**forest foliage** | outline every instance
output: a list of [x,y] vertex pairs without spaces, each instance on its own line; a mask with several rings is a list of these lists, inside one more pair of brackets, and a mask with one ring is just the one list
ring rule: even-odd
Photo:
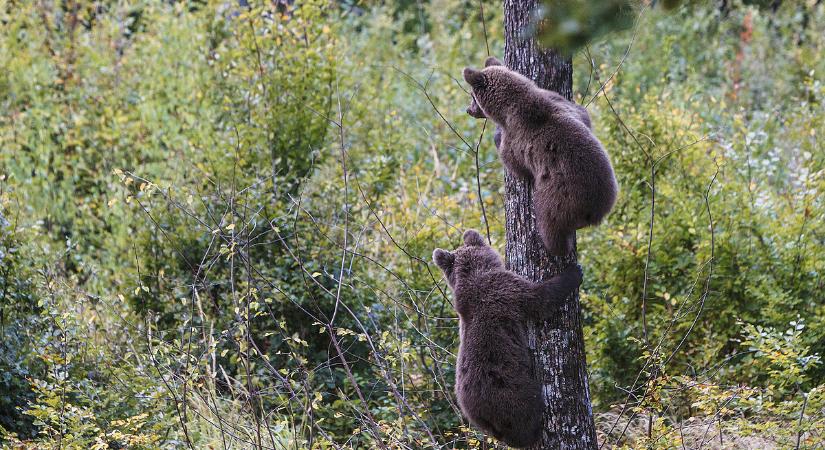
[[[484,231],[500,251],[504,247],[503,170],[492,143],[492,124],[470,118],[460,69],[504,52],[500,3],[451,0],[409,2],[77,0],[32,2],[0,0],[0,343],[0,446],[11,448],[476,448],[486,438],[463,422],[452,394],[458,323],[445,282],[429,258],[434,247],[454,248],[467,227]],[[825,205],[825,83],[825,6],[819,1],[733,2],[685,2],[672,9],[634,5],[631,28],[598,35],[573,54],[575,100],[586,106],[617,173],[621,191],[617,206],[602,226],[578,232],[578,253],[585,280],[581,291],[591,392],[600,440],[609,448],[822,448],[825,441]]]

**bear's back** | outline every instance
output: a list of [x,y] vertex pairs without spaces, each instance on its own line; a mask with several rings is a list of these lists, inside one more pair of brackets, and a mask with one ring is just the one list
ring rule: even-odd
[[517,291],[509,281],[509,275],[503,271],[498,273],[494,272],[473,280],[473,292],[480,294],[471,299],[464,299],[471,304],[469,314],[462,314],[462,324],[461,349],[462,357],[472,361],[482,361],[485,366],[494,365],[505,367],[522,365],[529,362],[530,358],[527,343],[526,325],[520,311],[523,300],[530,293]]

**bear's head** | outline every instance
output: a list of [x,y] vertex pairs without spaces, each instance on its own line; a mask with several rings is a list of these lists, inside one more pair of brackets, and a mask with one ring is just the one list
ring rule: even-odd
[[[481,109],[476,101],[474,96],[471,96],[471,102],[470,106],[465,111],[472,117],[481,119],[486,118],[485,114]],[[486,59],[485,63],[485,67],[496,66],[500,66],[504,67],[504,65],[501,61],[496,58],[491,56]],[[466,74],[466,68],[465,71]]]
[[452,252],[438,248],[433,251],[433,260],[444,273],[451,288],[455,289],[457,283],[461,281],[482,273],[503,269],[504,265],[498,253],[486,243],[483,237],[476,230],[468,230],[463,234],[464,245]]
[[478,118],[489,118],[501,125],[505,125],[506,119],[509,113],[509,108],[520,104],[520,98],[530,91],[535,85],[531,80],[507,68],[497,59],[489,56],[485,62],[485,69],[477,70],[468,67],[463,70],[464,79],[469,83],[472,89],[472,102],[466,111],[472,116]]

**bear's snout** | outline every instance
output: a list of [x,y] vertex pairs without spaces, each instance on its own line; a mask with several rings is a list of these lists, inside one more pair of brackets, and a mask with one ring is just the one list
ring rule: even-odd
[[475,118],[481,119],[486,117],[485,113],[481,109],[476,100],[474,96],[471,96],[471,103],[466,110],[467,114]]

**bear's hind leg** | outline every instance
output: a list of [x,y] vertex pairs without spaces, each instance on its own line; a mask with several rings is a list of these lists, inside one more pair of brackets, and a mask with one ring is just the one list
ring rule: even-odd
[[543,228],[539,225],[539,233],[545,247],[550,254],[554,256],[566,256],[572,253],[575,245],[575,232],[557,228],[547,227]]
[[530,446],[536,443],[541,436],[543,425],[541,411],[529,417],[523,422],[513,427],[510,427],[502,433],[501,437],[495,437],[499,440],[503,441],[512,447],[518,448],[522,448]]
[[550,254],[556,256],[566,256],[573,252],[575,241],[574,220],[571,220],[571,211],[575,211],[575,204],[571,204],[571,196],[569,187],[558,181],[553,181],[552,177],[546,177],[535,184],[536,188],[533,199],[538,231],[545,247]]
[[482,418],[476,418],[475,420],[478,427],[484,432],[488,434],[493,436],[496,440],[504,440],[501,431],[496,428],[492,423]]

